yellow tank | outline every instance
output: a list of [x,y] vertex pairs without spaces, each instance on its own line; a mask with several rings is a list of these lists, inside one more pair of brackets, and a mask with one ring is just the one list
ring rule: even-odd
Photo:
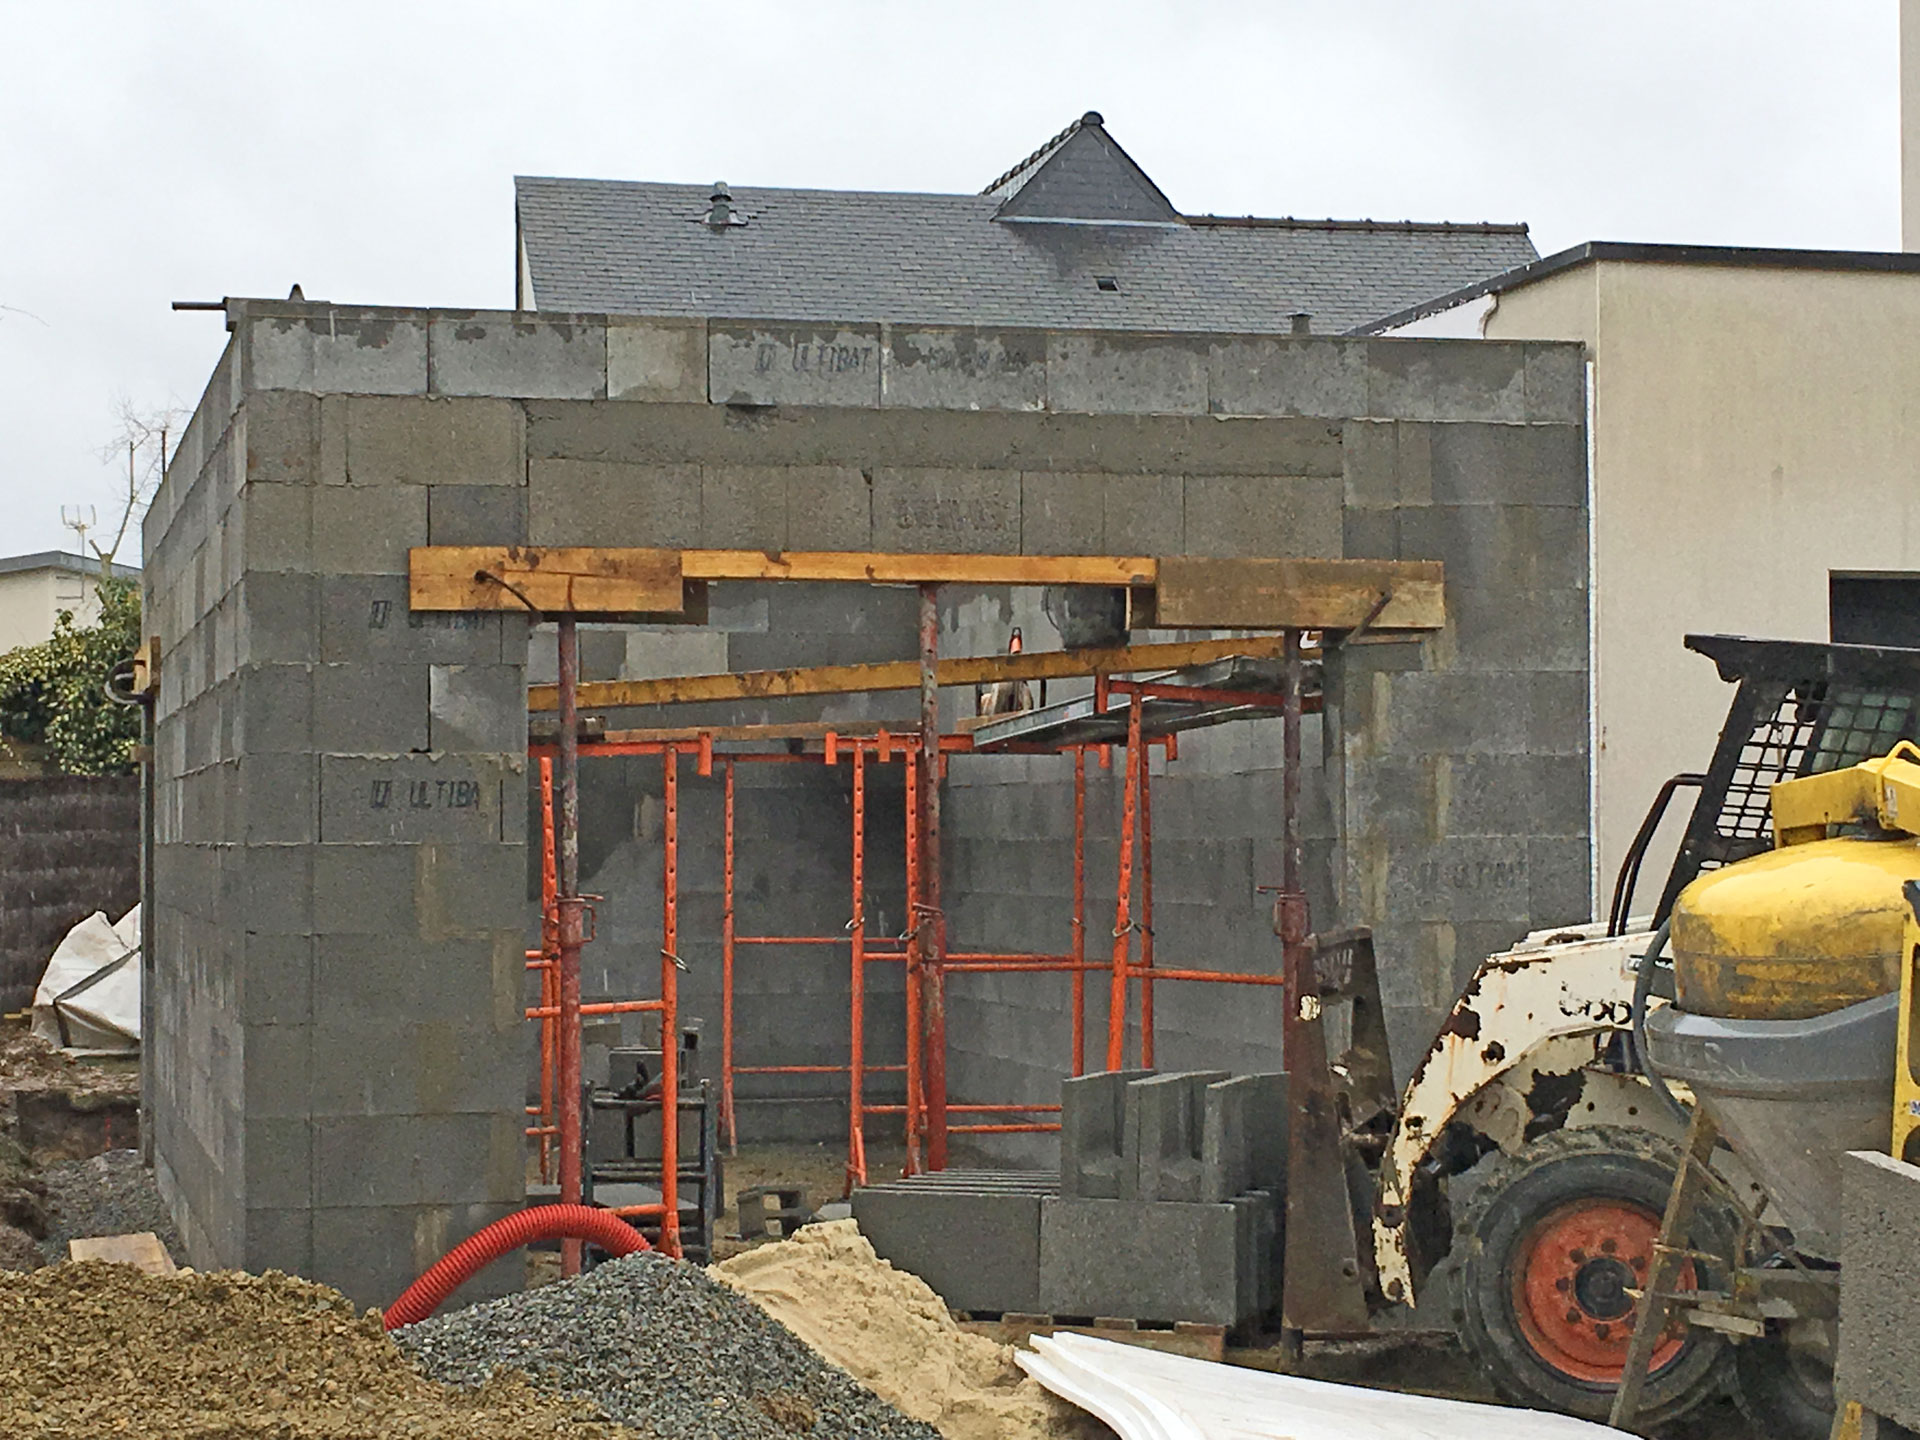
[[1678,896],[1671,919],[1677,1004],[1685,1011],[1706,1016],[1749,1019],[1805,1019],[1899,989],[1902,936],[1907,910],[1901,892],[1903,881],[1920,878],[1920,839],[1905,836],[1889,839],[1835,837],[1764,853],[1700,876]]

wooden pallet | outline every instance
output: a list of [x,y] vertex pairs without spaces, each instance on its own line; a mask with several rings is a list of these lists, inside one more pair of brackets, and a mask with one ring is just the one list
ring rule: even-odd
[[1048,1335],[1059,1332],[1083,1334],[1174,1354],[1218,1362],[1224,1360],[1228,1331],[1227,1326],[1189,1322],[1161,1325],[1124,1318],[1106,1317],[1072,1317],[1008,1312],[995,1319],[972,1317],[960,1320],[963,1329],[1014,1344],[1023,1344],[1035,1334]]

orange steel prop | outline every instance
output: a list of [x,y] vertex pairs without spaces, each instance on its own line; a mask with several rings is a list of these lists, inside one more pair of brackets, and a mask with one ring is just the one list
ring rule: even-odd
[[848,928],[850,936],[850,982],[849,1140],[846,1181],[848,1191],[867,1183],[867,1166],[864,1148],[865,980],[864,856],[865,852],[866,750],[855,746],[852,759],[852,793],[851,814],[852,836],[851,871],[852,909]]
[[1137,772],[1139,816],[1140,878],[1140,944],[1139,969],[1141,976],[1140,1008],[1141,1022],[1141,1063],[1143,1068],[1155,1068],[1153,890],[1151,804],[1151,756],[1149,747],[1143,744]]
[[721,1117],[725,1126],[730,1154],[737,1154],[737,1126],[734,1092],[735,947],[736,937],[735,900],[735,859],[736,793],[734,760],[728,759],[724,766],[723,839],[722,984],[722,1042]]
[[906,1086],[904,1175],[918,1174],[925,1169],[923,1150],[922,1027],[922,998],[920,980],[922,968],[922,930],[914,921],[921,903],[918,787],[920,766],[917,752],[910,750],[905,755],[906,792],[905,821],[906,837],[906,874],[908,906],[905,994],[906,1024]]
[[945,919],[942,903],[941,787],[946,767],[940,743],[937,671],[939,631],[938,586],[929,584],[920,586],[920,736],[921,878],[922,900],[916,924],[925,936],[921,948],[921,973],[925,995],[921,1009],[925,1032],[922,1058],[926,1113],[926,1157],[930,1170],[945,1169],[947,1152],[946,1113],[947,1097],[944,986]]
[[1086,847],[1086,793],[1085,746],[1076,746],[1073,751],[1074,827],[1072,954],[1075,966],[1071,976],[1071,996],[1072,1076],[1085,1074],[1085,947],[1086,913],[1085,857]]
[[663,938],[660,969],[661,1013],[661,1104],[662,1108],[660,1249],[671,1258],[680,1257],[678,1187],[679,1106],[677,976],[682,963],[677,953],[678,915],[678,751],[670,746],[664,756],[664,813]]
[[1138,768],[1141,752],[1142,698],[1136,691],[1129,696],[1127,741],[1123,785],[1122,826],[1119,854],[1115,926],[1113,930],[1106,1069],[1113,1072],[1124,1068],[1124,1039],[1129,997],[1128,985],[1132,930],[1132,893],[1137,815]]
[[[556,907],[559,921],[558,982],[558,1079],[559,1181],[561,1203],[578,1204],[582,1198],[582,1125],[580,1001],[580,953],[583,940],[583,903],[579,897],[578,719],[577,712],[578,650],[576,619],[569,613],[559,617],[557,643],[560,805]],[[575,1276],[581,1269],[582,1245],[576,1238],[562,1241],[561,1274]]]

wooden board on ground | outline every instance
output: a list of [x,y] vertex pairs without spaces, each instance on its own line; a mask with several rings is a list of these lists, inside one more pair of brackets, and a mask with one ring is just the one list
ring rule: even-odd
[[682,611],[687,598],[678,551],[603,547],[416,547],[410,550],[410,607],[416,611],[527,611],[619,616]]
[[689,550],[680,553],[684,575],[691,580],[770,580],[999,585],[1014,586],[1061,585],[1123,586],[1152,583],[1159,562],[1148,556],[1080,556],[730,550]]
[[1170,557],[1160,561],[1154,623],[1165,628],[1261,628],[1352,629],[1364,624],[1377,631],[1434,630],[1445,624],[1443,568],[1440,562],[1284,559],[1220,559]]
[[176,1265],[154,1232],[138,1232],[109,1236],[71,1239],[68,1243],[69,1258],[74,1261],[98,1261],[131,1265],[149,1275],[162,1276],[176,1274]]

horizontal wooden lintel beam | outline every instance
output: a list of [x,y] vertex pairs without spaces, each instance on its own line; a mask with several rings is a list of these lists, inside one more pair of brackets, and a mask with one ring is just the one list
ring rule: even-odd
[[[657,679],[582,683],[577,689],[580,707],[612,708],[918,689],[920,669],[915,660],[866,664],[755,671]],[[1069,650],[940,660],[937,671],[939,685],[952,686],[1176,669],[1233,657],[1274,658],[1282,653],[1283,637],[1274,635],[1110,648]],[[536,712],[557,710],[557,688],[551,685],[530,686],[529,709]]]

